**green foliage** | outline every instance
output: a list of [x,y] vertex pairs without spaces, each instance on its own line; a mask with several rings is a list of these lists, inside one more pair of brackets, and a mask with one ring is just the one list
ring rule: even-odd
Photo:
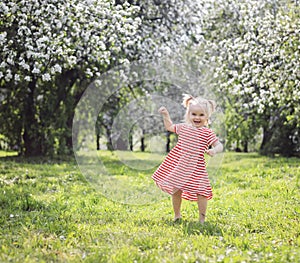
[[[106,199],[89,185],[79,171],[74,160],[69,158],[53,160],[38,158],[24,159],[17,157],[4,157],[0,159],[0,205],[1,209],[0,222],[0,262],[160,262],[300,262],[300,202],[300,182],[299,159],[274,158],[262,157],[256,154],[238,154],[226,153],[220,172],[213,182],[214,197],[209,203],[206,225],[200,225],[197,221],[197,207],[195,203],[183,202],[183,222],[174,223],[170,200],[166,198],[159,202],[147,205],[125,205]],[[103,152],[109,169],[134,176],[135,171],[116,161],[110,152]],[[147,181],[154,170],[149,170],[144,176]],[[138,153],[139,157],[149,164],[143,153]]]
[[140,19],[136,17],[137,7],[126,4],[117,6],[111,1],[80,1],[76,0],[60,1],[49,0],[44,3],[37,1],[6,1],[0,4],[0,52],[2,60],[0,66],[0,101],[0,115],[1,123],[0,132],[6,136],[11,147],[17,145],[20,153],[29,156],[40,155],[67,154],[72,148],[71,135],[72,121],[75,107],[84,91],[94,78],[98,77],[110,67],[128,60],[130,47],[135,45],[138,39],[135,35],[140,23]]
[[236,114],[227,115],[228,126],[235,125],[242,117],[245,129],[241,126],[238,133],[229,130],[230,136],[239,142],[241,133],[245,142],[249,141],[249,134],[255,135],[259,128],[263,129],[263,138],[260,152],[272,154],[272,148],[276,148],[276,151],[286,155],[285,151],[278,143],[277,136],[283,126],[285,131],[281,136],[287,136],[290,144],[294,144],[289,154],[299,154],[299,150],[291,138],[300,136],[293,127],[300,125],[295,120],[299,119],[300,85],[297,75],[299,71],[299,19],[300,15],[298,3],[294,1],[259,1],[255,0],[245,1],[227,1],[219,0],[211,11],[212,19],[207,21],[205,35],[208,42],[209,64],[213,64],[216,69],[214,76],[216,84],[216,89],[221,99],[230,104],[229,112],[235,110]]
[[[199,39],[199,27],[201,19],[193,15],[195,10],[202,10],[201,6],[194,1],[178,3],[174,5],[173,1],[157,2],[94,0],[49,0],[42,2],[35,0],[31,1],[5,1],[0,3],[0,103],[0,118],[1,122],[0,131],[7,138],[10,147],[18,146],[19,153],[29,156],[40,155],[68,154],[72,148],[71,129],[75,108],[83,93],[90,84],[109,70],[120,65],[127,65],[132,61],[139,60],[143,62],[169,53],[180,45],[190,43]],[[114,101],[118,109],[123,105],[117,101],[123,94],[116,94]],[[111,118],[116,115],[113,109],[112,114]],[[139,90],[138,84],[135,89]]]
[[[299,140],[300,95],[299,90],[299,7],[297,1],[276,0],[272,1],[249,0],[181,1],[163,1],[55,0],[33,1],[2,1],[0,5],[0,118],[1,122],[0,133],[5,136],[6,144],[11,148],[18,148],[19,153],[30,156],[39,155],[69,154],[72,149],[71,129],[75,108],[83,93],[93,81],[118,65],[127,65],[134,61],[144,63],[167,56],[181,58],[179,75],[181,79],[190,79],[184,73],[188,67],[196,71],[199,77],[197,81],[191,80],[200,94],[203,86],[215,86],[224,104],[230,105],[227,117],[227,127],[238,123],[238,128],[228,129],[229,142],[241,143],[245,149],[256,133],[263,129],[262,153],[273,154],[275,147],[277,152],[287,155],[278,138],[279,129],[274,127],[284,127],[284,133],[289,139],[291,154],[299,154],[299,146],[293,142]],[[109,148],[113,148],[110,136],[115,136],[120,149],[125,149],[124,140],[121,136],[110,133],[113,121],[123,106],[128,104],[131,93],[146,94],[146,83],[136,83],[111,96],[110,103],[103,108],[97,123],[97,135],[106,134]],[[171,85],[152,83],[151,90],[158,90],[172,99],[177,90]]]

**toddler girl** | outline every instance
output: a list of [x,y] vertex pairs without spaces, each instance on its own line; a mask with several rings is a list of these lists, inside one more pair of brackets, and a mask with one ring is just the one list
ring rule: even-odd
[[169,131],[178,134],[178,141],[175,147],[169,153],[165,159],[152,176],[158,187],[172,196],[172,201],[175,217],[175,221],[181,218],[180,210],[182,198],[192,201],[197,201],[199,212],[199,221],[204,224],[207,206],[207,200],[212,199],[212,189],[208,177],[204,155],[206,153],[212,157],[223,150],[223,146],[218,139],[213,131],[207,127],[209,119],[215,108],[215,102],[198,97],[195,98],[190,95],[185,94],[183,98],[183,105],[186,109],[185,118],[185,123],[173,124],[170,118],[168,111],[165,107],[161,107],[158,112],[162,114],[165,128]]

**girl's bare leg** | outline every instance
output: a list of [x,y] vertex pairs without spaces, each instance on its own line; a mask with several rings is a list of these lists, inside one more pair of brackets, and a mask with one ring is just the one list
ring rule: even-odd
[[198,202],[199,216],[199,220],[202,224],[203,222],[204,224],[205,220],[207,205],[207,198],[203,196],[199,195],[196,197],[198,198]]
[[181,215],[180,210],[181,206],[182,198],[181,199],[182,192],[181,190],[177,190],[173,195],[172,193],[172,202],[174,213],[174,218],[175,220],[181,218]]

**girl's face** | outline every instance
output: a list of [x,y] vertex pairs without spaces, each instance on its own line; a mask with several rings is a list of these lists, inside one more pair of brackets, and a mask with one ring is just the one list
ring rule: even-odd
[[189,110],[189,120],[194,127],[199,128],[200,128],[208,124],[208,118],[205,112],[202,107],[201,107],[197,105],[190,105]]

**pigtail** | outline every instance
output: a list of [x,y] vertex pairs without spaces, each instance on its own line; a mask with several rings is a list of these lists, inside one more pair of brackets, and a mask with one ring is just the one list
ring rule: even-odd
[[186,108],[188,108],[189,102],[194,99],[194,97],[188,94],[183,94],[183,100],[182,105]]
[[210,109],[209,108],[210,114],[210,115],[215,111],[216,107],[216,102],[212,100],[208,100],[209,105]]

